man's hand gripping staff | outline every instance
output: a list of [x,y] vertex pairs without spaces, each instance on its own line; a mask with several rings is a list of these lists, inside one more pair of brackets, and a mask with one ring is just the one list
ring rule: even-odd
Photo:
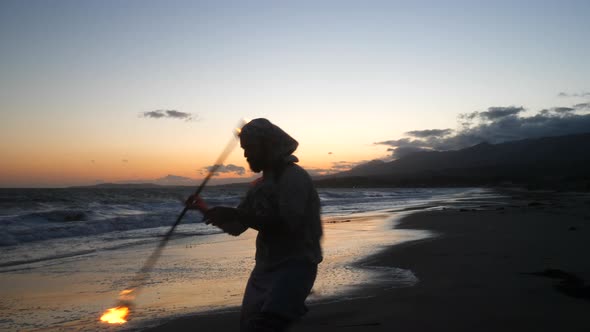
[[208,206],[202,198],[198,195],[191,195],[186,202],[186,208],[200,211],[203,215],[203,220],[206,224],[210,224],[215,226],[227,233],[233,236],[238,236],[248,228],[240,222],[238,210],[235,208],[219,206],[211,208],[208,208]]

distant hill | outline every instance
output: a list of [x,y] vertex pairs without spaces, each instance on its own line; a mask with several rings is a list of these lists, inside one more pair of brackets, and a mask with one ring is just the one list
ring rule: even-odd
[[103,188],[107,189],[120,188],[159,188],[164,187],[164,186],[152,183],[102,183],[98,184],[85,186],[78,186],[68,187],[71,188]]
[[317,179],[316,183],[321,186],[447,186],[521,184],[533,187],[556,187],[565,186],[569,188],[586,190],[590,189],[590,133],[584,134],[521,140],[495,144],[482,143],[468,148],[452,151],[443,151],[417,152],[391,162],[375,161],[360,165],[350,170]]
[[[93,188],[116,189],[141,189],[164,188],[192,188],[196,189],[198,185],[166,185],[151,183],[103,183],[99,184],[84,186],[73,186],[68,188]],[[206,187],[229,188],[241,188],[249,186],[250,182],[235,182],[237,183],[217,184],[209,185]]]

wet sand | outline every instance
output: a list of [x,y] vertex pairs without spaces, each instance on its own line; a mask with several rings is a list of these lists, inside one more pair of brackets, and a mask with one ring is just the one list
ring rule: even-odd
[[[590,196],[585,194],[567,194],[510,192],[511,199],[502,206],[483,204],[476,209],[454,208],[438,211],[419,212],[406,217],[395,226],[399,229],[415,229],[433,231],[437,236],[396,245],[366,259],[362,264],[410,269],[420,280],[415,286],[400,288],[382,288],[368,285],[358,292],[356,299],[311,305],[309,314],[291,330],[294,331],[590,331],[590,260]],[[234,311],[224,313],[195,315],[172,320],[147,331],[238,331],[238,313]]]

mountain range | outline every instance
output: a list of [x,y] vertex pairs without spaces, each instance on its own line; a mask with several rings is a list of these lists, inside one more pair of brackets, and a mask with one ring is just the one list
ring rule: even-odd
[[[590,191],[590,133],[581,134],[538,138],[506,142],[497,144],[481,143],[464,149],[448,151],[419,151],[389,162],[375,160],[356,166],[350,170],[325,176],[314,177],[314,181],[318,187],[444,187],[467,186],[524,186],[532,189],[541,188]],[[145,188],[165,186],[196,186],[199,181],[169,175],[154,182],[132,183],[104,183],[90,187],[117,188]],[[248,182],[227,179],[219,185],[232,186],[246,186]]]
[[522,185],[530,187],[543,187],[590,190],[590,133],[520,140],[497,144],[481,143],[468,148],[451,151],[420,151],[389,162],[374,160],[347,171],[315,179],[318,186],[326,187],[375,186],[469,186],[492,185]]

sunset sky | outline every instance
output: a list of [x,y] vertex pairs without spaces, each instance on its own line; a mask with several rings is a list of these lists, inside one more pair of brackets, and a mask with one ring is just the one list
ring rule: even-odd
[[[494,121],[496,115],[517,117],[521,120],[539,114],[581,123],[590,109],[590,1],[120,1],[0,1],[0,187],[56,187],[110,182],[149,181],[161,179],[203,178],[204,169],[212,164],[232,136],[232,130],[241,118],[267,117],[299,141],[298,158],[312,173],[337,171],[363,161],[389,158],[408,132],[441,129],[462,130],[460,114],[478,114],[481,121]],[[252,177],[238,146],[224,164],[234,164],[221,177]]]

